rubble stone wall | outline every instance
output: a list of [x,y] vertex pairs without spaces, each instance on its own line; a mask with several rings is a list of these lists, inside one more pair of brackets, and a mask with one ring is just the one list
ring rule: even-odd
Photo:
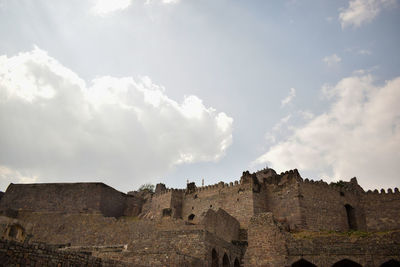
[[385,230],[400,229],[400,213],[399,209],[400,205],[400,194],[397,188],[394,191],[392,190],[378,192],[378,191],[371,192],[367,192],[364,196],[363,200],[365,209],[367,227],[369,231],[378,230],[376,231]]
[[124,267],[129,265],[117,261],[101,259],[80,253],[75,253],[58,251],[43,244],[26,244],[0,239],[0,264],[3,266],[79,266],[108,267],[116,266],[117,267]]
[[355,233],[347,235],[344,233],[304,233],[303,236],[300,232],[301,237],[295,236],[289,239],[287,244],[288,254],[288,264],[291,264],[302,258],[318,266],[331,266],[337,262],[347,258],[365,267],[370,267],[379,266],[383,263],[392,259],[396,260],[400,259],[399,250],[400,252],[400,231],[394,232],[362,234],[364,233]]
[[296,229],[303,228],[305,223],[301,213],[299,198],[299,191],[298,184],[295,180],[291,180],[282,184],[273,184],[267,185],[266,194],[268,208],[267,209],[268,211],[273,213],[275,217],[278,221],[286,223],[291,229]]
[[323,181],[317,182],[307,180],[299,183],[299,193],[297,197],[299,200],[302,217],[306,222],[301,229],[317,230],[331,230],[346,231],[351,230],[348,221],[348,216],[345,205],[350,205],[355,213],[354,221],[356,226],[354,230],[366,230],[366,225],[364,208],[361,201],[362,195],[353,190],[348,189],[344,187],[329,185]]
[[195,215],[195,218],[202,218],[210,208],[216,211],[220,208],[224,210],[239,221],[242,227],[246,226],[251,217],[254,213],[253,196],[252,188],[250,183],[230,185],[221,183],[216,185],[199,188],[193,193],[185,195],[183,201],[183,206],[182,215],[183,219],[188,220],[188,218],[191,214]]
[[10,184],[5,194],[0,203],[0,211],[13,210],[29,211],[77,213],[79,212],[90,213],[101,213],[105,216],[110,217],[118,217],[124,215],[124,210],[126,206],[126,195],[102,183],[52,183],[50,184]]

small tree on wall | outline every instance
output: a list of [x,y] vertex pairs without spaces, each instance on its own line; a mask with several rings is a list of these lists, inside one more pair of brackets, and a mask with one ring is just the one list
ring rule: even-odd
[[138,190],[140,192],[148,192],[153,193],[154,191],[155,186],[153,184],[147,183],[142,185],[141,185]]

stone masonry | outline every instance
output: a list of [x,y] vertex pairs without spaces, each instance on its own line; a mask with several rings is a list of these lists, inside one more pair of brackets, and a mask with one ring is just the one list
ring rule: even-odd
[[365,191],[359,186],[356,178],[329,184],[325,182],[303,179],[296,169],[279,174],[269,168],[253,173],[245,171],[238,181],[198,187],[193,183],[189,183],[186,189],[171,189],[162,184],[158,184],[154,193],[148,191],[123,193],[101,183],[25,184],[11,184],[0,200],[0,266],[225,266],[332,266],[336,267],[345,266],[400,266],[400,194],[398,189]]

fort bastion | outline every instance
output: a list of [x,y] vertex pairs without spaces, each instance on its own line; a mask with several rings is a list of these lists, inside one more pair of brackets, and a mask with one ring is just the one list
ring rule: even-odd
[[169,189],[163,184],[157,184],[154,193],[145,191],[122,193],[102,183],[10,184],[0,201],[0,227],[2,237],[0,243],[0,266],[225,266],[336,266],[400,266],[400,194],[398,189],[379,190],[365,192],[354,177],[347,182],[341,181],[329,184],[323,181],[315,181],[302,178],[297,170],[291,170],[278,175],[273,169],[267,168],[253,173],[245,171],[238,181],[198,187],[193,183],[188,183],[185,189]]

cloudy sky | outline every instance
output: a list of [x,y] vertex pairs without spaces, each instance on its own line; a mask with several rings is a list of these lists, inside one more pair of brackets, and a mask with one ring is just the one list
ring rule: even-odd
[[137,189],[141,184],[163,182],[169,187],[185,187],[187,180],[212,184],[222,180],[228,182],[239,179],[243,170],[255,171],[268,166],[279,172],[297,168],[304,178],[329,181],[347,180],[355,176],[365,189],[400,187],[400,2],[396,0],[289,0],[285,1],[235,0],[47,0],[0,0],[0,190],[5,190],[9,183],[99,181],[104,182],[124,192]]

